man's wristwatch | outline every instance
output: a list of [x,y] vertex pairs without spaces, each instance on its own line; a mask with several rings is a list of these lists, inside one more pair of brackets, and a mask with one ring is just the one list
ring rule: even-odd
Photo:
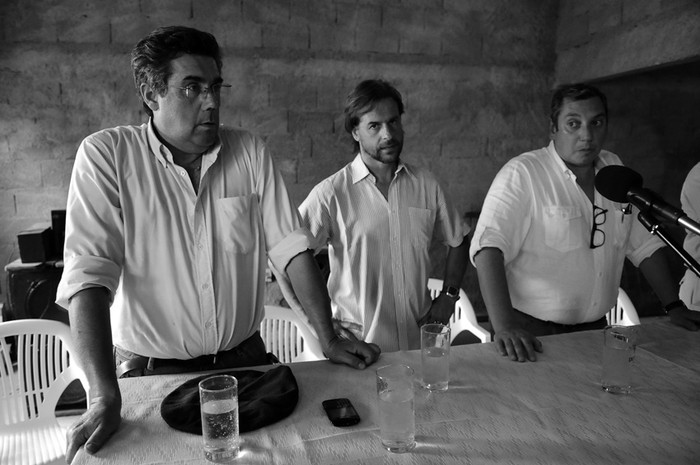
[[681,300],[677,300],[663,306],[664,312],[668,315],[671,310],[675,308],[685,308],[685,303]]
[[460,294],[459,288],[451,286],[447,286],[442,289],[441,293],[444,294],[449,297],[455,301],[459,299],[459,292]]

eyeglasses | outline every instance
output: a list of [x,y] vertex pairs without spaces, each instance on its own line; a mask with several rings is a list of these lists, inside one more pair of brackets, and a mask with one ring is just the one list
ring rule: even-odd
[[593,249],[599,247],[603,245],[605,241],[605,233],[600,227],[606,222],[606,217],[607,209],[603,209],[597,206],[593,205],[593,226],[591,231],[590,244],[590,248]]
[[183,87],[175,87],[183,91],[185,97],[190,100],[194,100],[201,96],[205,99],[210,92],[215,99],[219,99],[223,89],[229,89],[233,86],[229,84],[219,83],[206,86],[200,83],[193,83]]

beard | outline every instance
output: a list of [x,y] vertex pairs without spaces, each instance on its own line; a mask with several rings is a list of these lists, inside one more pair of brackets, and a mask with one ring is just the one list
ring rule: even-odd
[[367,147],[361,145],[361,149],[372,158],[382,163],[389,164],[398,163],[402,149],[402,141],[395,140],[388,143],[378,144],[380,145],[375,148],[368,149]]

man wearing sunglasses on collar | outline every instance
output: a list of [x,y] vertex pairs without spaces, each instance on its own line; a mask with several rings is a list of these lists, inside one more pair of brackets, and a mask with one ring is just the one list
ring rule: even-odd
[[480,285],[494,331],[494,340],[500,353],[515,361],[536,361],[536,353],[543,350],[538,336],[601,328],[606,326],[606,313],[615,305],[625,257],[639,267],[664,306],[670,310],[673,322],[692,330],[698,325],[687,317],[688,311],[678,303],[677,285],[673,282],[663,251],[663,242],[644,228],[636,219],[636,212],[628,205],[610,201],[594,189],[595,174],[604,166],[622,164],[618,156],[602,149],[607,134],[608,114],[606,98],[598,89],[582,83],[557,87],[552,98],[549,146],[510,159],[498,173],[486,197],[470,247],[470,256],[477,269]]

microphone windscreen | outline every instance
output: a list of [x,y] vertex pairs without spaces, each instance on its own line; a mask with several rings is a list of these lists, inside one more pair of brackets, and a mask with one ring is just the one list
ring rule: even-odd
[[638,173],[631,169],[623,166],[615,165],[609,165],[599,170],[595,178],[595,189],[602,195],[610,200],[623,203],[628,201],[627,195],[630,190],[641,188],[643,184],[642,176]]

